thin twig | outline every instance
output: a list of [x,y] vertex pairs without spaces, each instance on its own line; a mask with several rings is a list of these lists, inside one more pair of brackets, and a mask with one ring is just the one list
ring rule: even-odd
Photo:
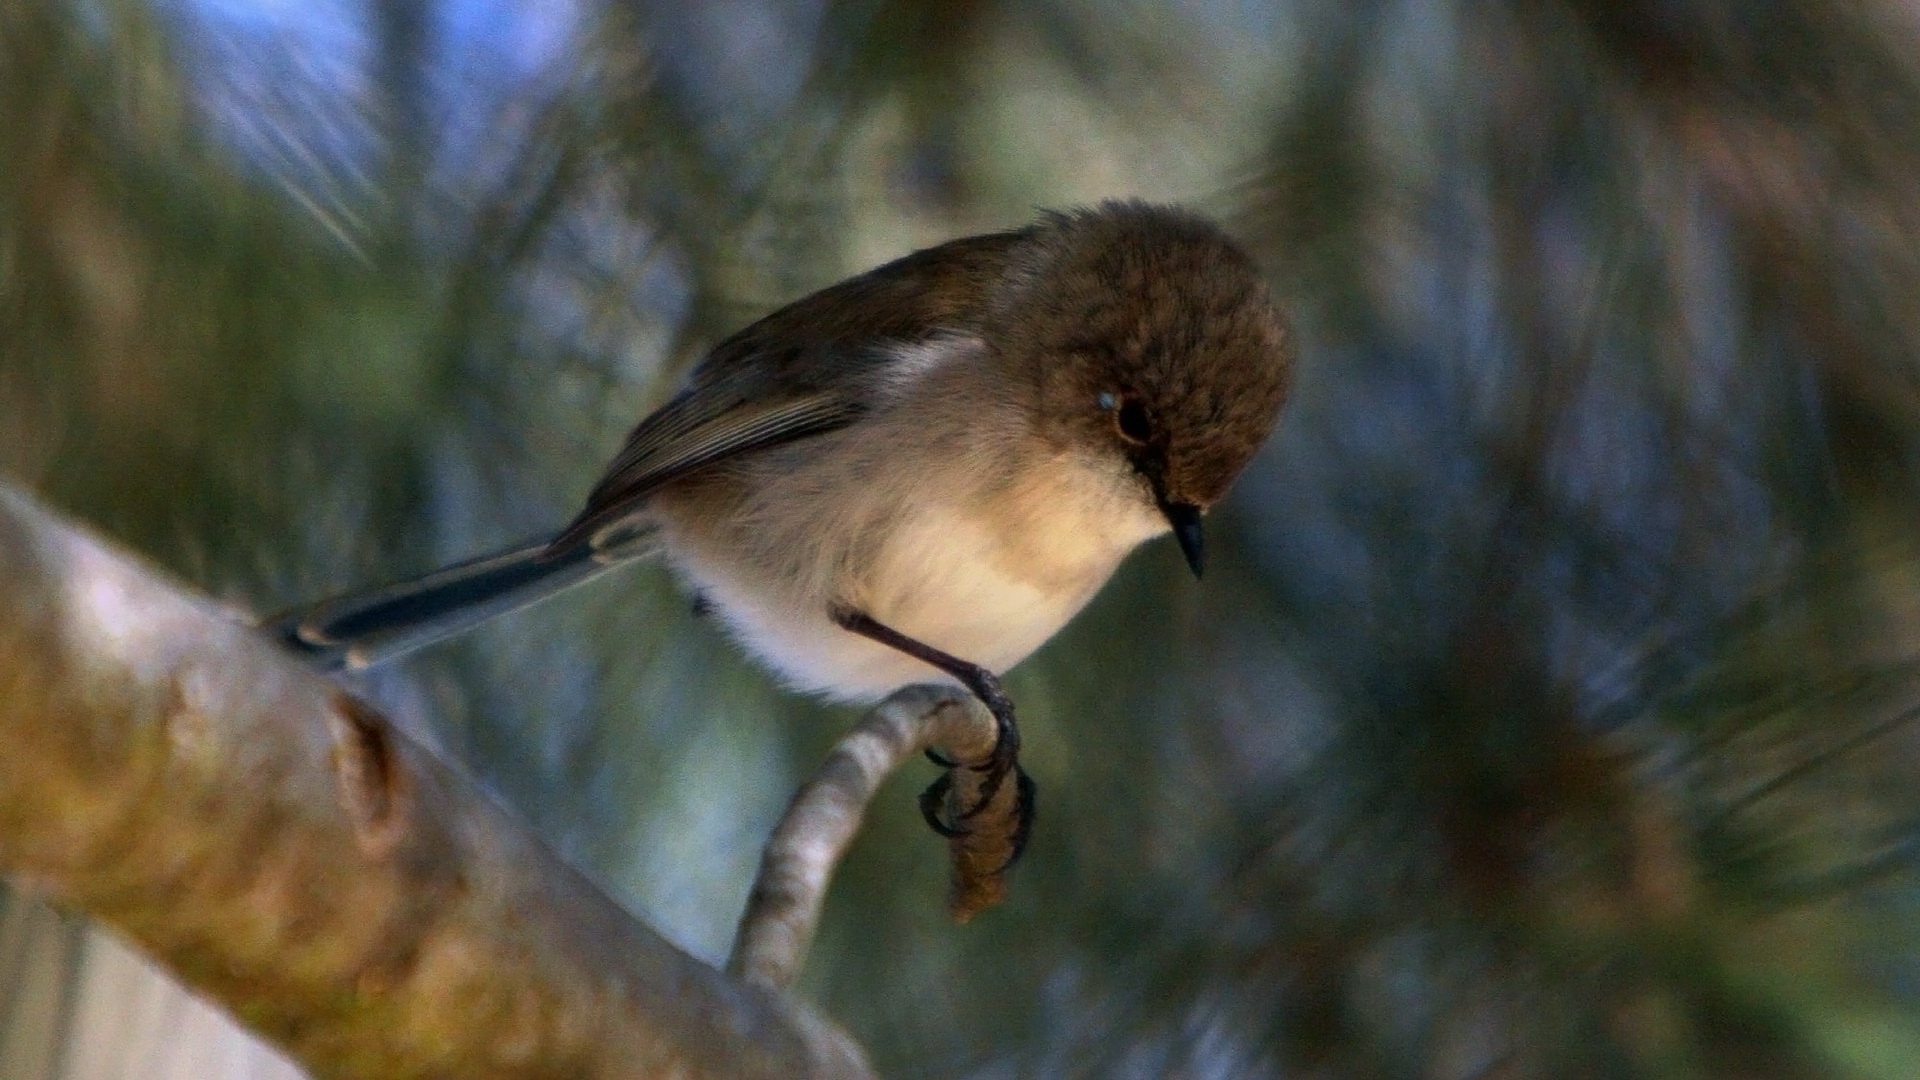
[[934,747],[956,764],[948,774],[948,820],[960,823],[960,832],[950,842],[954,871],[949,909],[960,922],[998,901],[1016,842],[1016,784],[1006,783],[986,807],[975,806],[983,773],[969,766],[991,758],[998,730],[990,713],[957,687],[917,686],[901,690],[873,710],[842,738],[812,778],[799,791],[768,841],[726,970],[749,983],[779,989],[790,986],[799,973],[816,930],[830,876],[857,833],[866,810],[881,784],[903,763]]

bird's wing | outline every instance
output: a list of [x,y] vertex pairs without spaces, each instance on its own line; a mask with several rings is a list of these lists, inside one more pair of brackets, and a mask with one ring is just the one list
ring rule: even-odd
[[725,381],[690,387],[641,423],[592,493],[583,512],[551,543],[552,550],[567,548],[634,510],[660,486],[726,458],[844,426],[864,411],[865,403],[850,395],[828,391],[816,391],[773,400],[758,400]]
[[843,427],[870,408],[885,384],[885,368],[898,349],[965,326],[975,314],[1008,249],[1022,234],[1010,233],[968,238],[919,252],[813,294],[754,323],[717,346],[690,375],[684,390],[637,426],[588,499],[585,509],[552,543],[550,551],[570,547],[636,510],[652,492],[669,482],[732,457]]

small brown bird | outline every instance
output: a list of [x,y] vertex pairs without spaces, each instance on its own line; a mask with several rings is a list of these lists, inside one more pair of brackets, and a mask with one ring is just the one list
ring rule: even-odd
[[988,790],[1017,769],[1013,711],[996,676],[1034,651],[1084,606],[1137,544],[1171,530],[1196,576],[1203,570],[1202,513],[1220,499],[1272,428],[1289,384],[1292,344],[1254,265],[1216,226],[1187,210],[1114,201],[1090,209],[1048,214],[1024,229],[955,240],[905,257],[796,301],[723,341],[691,373],[684,389],[636,427],[575,520],[551,539],[384,589],[320,603],[274,624],[281,638],[324,663],[364,667],[643,556],[661,554],[750,651],[796,688],[845,700],[874,700],[912,682],[954,680],[985,701],[1002,725]]

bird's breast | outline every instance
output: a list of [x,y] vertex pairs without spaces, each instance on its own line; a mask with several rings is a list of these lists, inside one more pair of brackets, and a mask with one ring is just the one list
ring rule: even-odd
[[932,481],[873,496],[886,502],[853,509],[846,501],[784,537],[779,553],[769,549],[765,534],[728,540],[727,534],[669,530],[669,557],[706,597],[748,649],[795,687],[847,700],[875,700],[902,686],[945,678],[925,663],[843,630],[828,617],[835,604],[848,604],[912,638],[997,672],[1011,668],[1046,641],[1088,602],[1133,547],[1167,527],[1136,492],[1091,465],[1060,461],[975,497],[953,499],[954,485]]

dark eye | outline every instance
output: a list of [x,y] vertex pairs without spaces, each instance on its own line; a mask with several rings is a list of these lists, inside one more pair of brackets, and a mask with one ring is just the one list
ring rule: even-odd
[[1153,436],[1153,426],[1146,408],[1138,399],[1129,397],[1121,400],[1115,414],[1115,422],[1116,428],[1122,438],[1131,443],[1142,444],[1149,442]]

